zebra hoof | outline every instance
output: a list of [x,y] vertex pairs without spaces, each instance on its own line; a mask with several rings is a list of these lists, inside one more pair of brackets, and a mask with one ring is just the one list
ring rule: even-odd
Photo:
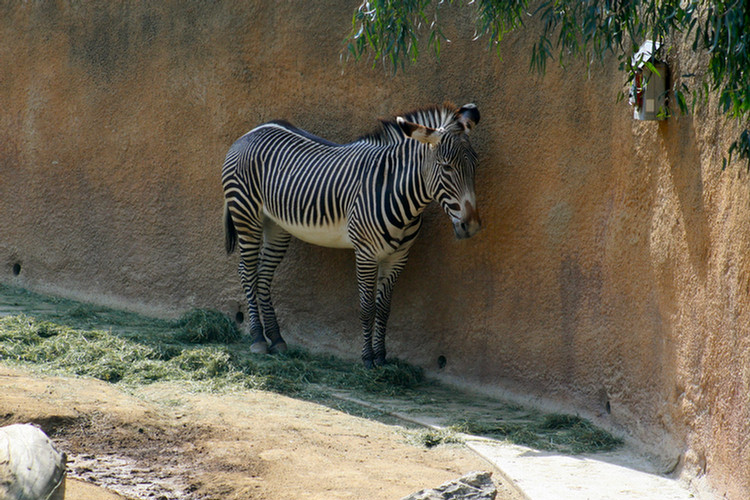
[[283,340],[273,344],[268,348],[268,352],[271,354],[282,354],[287,352],[288,350],[287,344],[286,344]]
[[380,357],[375,357],[373,361],[375,367],[381,367],[385,365],[386,363],[386,361],[385,356],[378,356]]
[[372,359],[363,359],[363,362],[365,369],[370,370],[374,368],[374,364]]
[[264,341],[257,341],[259,342],[255,342],[250,345],[250,352],[256,354],[266,354],[269,352],[267,343]]

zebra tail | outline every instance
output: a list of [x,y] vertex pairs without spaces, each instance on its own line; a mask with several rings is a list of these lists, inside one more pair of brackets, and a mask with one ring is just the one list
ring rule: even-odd
[[227,254],[232,254],[235,249],[237,241],[237,232],[232,220],[227,204],[225,202],[224,207],[224,219],[225,239],[225,243]]

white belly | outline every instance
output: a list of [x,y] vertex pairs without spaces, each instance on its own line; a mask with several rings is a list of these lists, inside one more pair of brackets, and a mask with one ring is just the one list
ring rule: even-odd
[[272,220],[281,227],[295,237],[305,242],[321,246],[336,248],[354,248],[349,237],[345,220],[343,220],[336,224],[321,226],[315,226],[311,227],[292,224],[279,220],[271,215],[266,213],[267,217]]

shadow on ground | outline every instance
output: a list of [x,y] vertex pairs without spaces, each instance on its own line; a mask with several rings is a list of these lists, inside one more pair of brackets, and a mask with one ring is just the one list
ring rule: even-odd
[[299,348],[292,348],[286,355],[252,355],[247,344],[237,340],[239,335],[233,322],[215,312],[193,311],[179,320],[154,319],[127,312],[37,294],[0,284],[0,360],[31,366],[44,372],[91,377],[116,384],[141,385],[167,381],[186,381],[203,391],[220,391],[235,388],[266,390],[317,403],[353,415],[414,429],[412,439],[428,448],[446,442],[461,442],[463,435],[482,436],[525,446],[545,452],[576,455],[616,450],[623,441],[577,416],[546,413],[450,387],[424,377],[421,369],[396,360],[379,369],[366,370],[362,366],[327,355],[313,354]]

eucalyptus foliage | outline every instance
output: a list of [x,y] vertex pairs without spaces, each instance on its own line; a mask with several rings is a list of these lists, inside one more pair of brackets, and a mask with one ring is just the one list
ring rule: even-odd
[[619,60],[621,70],[633,78],[632,56],[646,39],[658,40],[668,49],[670,43],[683,39],[692,50],[701,55],[701,66],[696,74],[684,75],[680,84],[672,89],[675,102],[683,113],[687,113],[712,93],[717,94],[720,111],[739,121],[742,131],[730,147],[729,158],[735,155],[750,161],[750,2],[745,0],[547,0],[532,2],[525,0],[403,0],[375,0],[363,2],[353,15],[351,35],[347,38],[348,52],[357,59],[371,53],[375,62],[382,61],[396,70],[417,59],[420,45],[426,43],[438,57],[442,44],[448,41],[443,29],[446,4],[456,4],[471,9],[476,20],[474,39],[485,39],[499,52],[499,43],[504,35],[518,28],[540,29],[532,50],[529,66],[543,74],[550,59],[564,65],[574,59],[583,59],[588,65],[612,55]]

